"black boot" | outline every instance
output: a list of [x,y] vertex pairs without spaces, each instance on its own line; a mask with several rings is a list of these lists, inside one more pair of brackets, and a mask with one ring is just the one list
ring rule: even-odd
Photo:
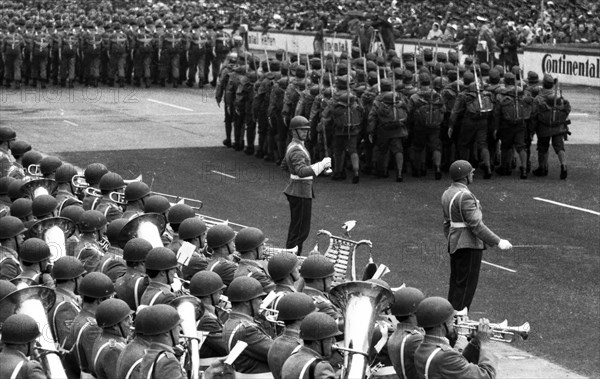
[[527,170],[526,172],[526,167],[521,166],[520,169],[520,179],[527,179],[528,177]]
[[567,177],[567,169],[566,165],[561,165],[561,169],[560,178],[561,180],[565,180]]
[[531,172],[534,174],[532,175],[540,177],[544,177],[548,175],[548,169],[546,169],[541,166]]

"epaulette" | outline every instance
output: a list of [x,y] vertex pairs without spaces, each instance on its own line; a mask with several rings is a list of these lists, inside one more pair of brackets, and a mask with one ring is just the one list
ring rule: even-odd
[[115,339],[110,339],[109,344],[109,348],[115,348],[124,349],[126,345],[124,343],[116,341]]
[[97,322],[95,318],[91,317],[87,317],[86,320],[89,324],[91,326],[96,326],[97,324]]
[[438,347],[443,351],[453,351],[453,348],[450,346],[446,344],[438,344],[437,347]]

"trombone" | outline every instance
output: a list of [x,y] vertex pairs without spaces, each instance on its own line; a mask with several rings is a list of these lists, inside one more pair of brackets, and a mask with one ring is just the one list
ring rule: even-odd
[[[514,342],[517,336],[520,336],[522,340],[526,340],[528,337],[531,329],[528,321],[519,326],[509,326],[507,320],[505,320],[499,323],[490,323],[489,325],[492,332],[491,340],[508,343]],[[458,335],[469,336],[476,331],[479,325],[479,322],[468,318],[466,308],[457,313],[455,323]]]

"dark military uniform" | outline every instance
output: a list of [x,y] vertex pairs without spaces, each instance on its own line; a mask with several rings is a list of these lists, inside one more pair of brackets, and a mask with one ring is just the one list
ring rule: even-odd
[[97,271],[104,255],[104,252],[100,246],[97,241],[87,237],[82,237],[78,244],[74,248],[74,256],[81,261],[82,261],[87,272]]
[[126,346],[122,351],[119,357],[115,361],[117,369],[117,378],[127,379],[134,378],[141,378],[141,364],[146,352],[150,346],[150,341],[140,335],[136,335],[136,337],[129,343]]
[[281,379],[290,379],[294,378],[305,379],[313,378],[328,379],[332,379],[336,377],[335,373],[331,364],[315,351],[303,346],[295,353],[290,356],[285,362],[282,368],[281,374]]
[[387,343],[387,348],[390,359],[399,379],[418,379],[414,364],[414,357],[415,351],[423,339],[423,334],[417,330],[416,330],[414,325],[400,323],[396,325],[396,330],[389,339]]
[[70,333],[65,346],[66,349],[71,349],[70,354],[74,354],[82,373],[93,374],[93,364],[94,364],[92,352],[96,340],[101,335],[102,329],[97,326],[95,316],[88,310],[82,309],[72,322]]
[[267,262],[262,260],[257,261],[253,260],[243,259],[238,262],[238,267],[235,274],[235,277],[244,276],[248,276],[257,279],[261,284],[266,293],[267,291],[267,287],[270,291],[274,288],[274,284],[272,280],[267,272],[266,267]]
[[23,57],[23,50],[25,47],[25,41],[22,35],[16,31],[8,33],[4,38],[3,43],[3,48],[2,52],[4,59],[4,77],[6,81],[6,85],[10,86],[10,82],[14,82],[17,88],[20,86],[21,80]]
[[126,345],[126,339],[121,336],[116,334],[113,330],[103,330],[101,335],[97,339],[94,344],[92,353],[93,361],[93,372],[96,378],[101,379],[110,379],[117,378],[117,365],[118,359]]
[[48,79],[48,63],[51,47],[52,49],[52,41],[49,34],[41,30],[36,30],[33,36],[31,56],[31,78],[34,80],[40,80],[43,88]]
[[31,360],[20,351],[8,346],[4,346],[0,353],[0,378],[21,379],[47,379],[46,375],[42,366],[38,361]]
[[281,370],[286,360],[291,356],[293,352],[299,349],[302,345],[302,341],[299,336],[299,330],[295,329],[288,329],[286,328],[283,334],[274,340],[268,354],[268,363],[274,378],[278,379],[282,378]]
[[110,246],[107,251],[101,259],[98,266],[98,271],[103,273],[107,275],[114,282],[119,278],[124,275],[127,271],[127,267],[122,257],[123,253],[121,249],[116,247]]
[[230,79],[235,74],[233,65],[230,64],[224,67],[220,73],[220,79],[216,89],[216,100],[219,105],[223,99],[224,101],[224,118],[226,138],[224,142],[226,146],[231,146],[231,135],[233,128],[233,122],[234,112],[233,108],[232,95],[227,92],[228,83]]
[[17,252],[5,246],[0,246],[0,280],[7,280],[9,281],[21,274],[22,270],[19,260]]
[[192,30],[189,36],[187,50],[188,50],[189,58],[188,64],[189,68],[187,80],[187,85],[191,87],[193,86],[196,80],[196,74],[198,74],[198,79],[199,87],[202,87],[206,83],[204,79],[208,76],[205,73],[205,64],[208,36],[205,31],[198,28]]
[[180,70],[180,59],[181,37],[180,33],[171,28],[168,28],[159,40],[160,60],[159,64],[160,76],[160,81],[163,86],[165,82],[169,77],[171,79],[174,87],[177,87],[180,75],[179,68]]
[[109,199],[101,198],[97,203],[96,207],[91,209],[99,210],[97,211],[101,212],[106,218],[108,223],[109,223],[117,219],[122,218],[123,214],[123,211],[121,207],[110,200]]
[[259,373],[270,372],[267,358],[269,349],[274,341],[271,338],[250,316],[236,312],[231,312],[229,318],[226,322],[223,328],[223,340],[226,344],[228,353],[234,347],[238,340],[246,342],[248,346],[234,362],[237,371],[243,373]]
[[153,281],[151,281],[143,294],[140,301],[140,305],[148,306],[162,304],[167,304],[171,301],[176,297],[172,291],[169,285]]
[[306,286],[303,290],[304,293],[312,297],[314,301],[318,311],[326,314],[332,317],[339,325],[343,323],[343,315],[340,309],[332,303],[329,299],[328,295],[317,289],[310,287]]
[[268,112],[270,96],[274,82],[280,78],[280,74],[276,72],[267,72],[259,81],[258,88],[255,92],[255,96],[253,101],[254,113],[256,117],[259,138],[258,143],[257,157],[265,157],[270,160],[273,160],[274,156],[273,145],[274,147],[274,133],[270,133],[270,125]]
[[83,54],[84,76],[87,83],[92,85],[97,86],[100,75],[100,64],[102,52],[102,36],[95,31],[89,29],[82,37],[82,50]]
[[81,299],[72,292],[61,287],[55,288],[56,299],[55,303],[48,313],[48,319],[55,341],[62,347],[69,334],[72,323],[81,310]]
[[174,353],[172,346],[167,345],[155,342],[152,342],[146,352],[141,363],[141,378],[160,378],[179,379],[188,378]]
[[240,81],[236,91],[235,102],[235,106],[236,118],[234,128],[234,139],[243,145],[244,143],[244,129],[246,132],[246,148],[245,152],[250,155],[254,154],[254,146],[256,131],[256,122],[253,111],[254,86],[257,80],[257,75],[255,71],[247,73],[245,76],[240,76]]
[[134,51],[134,69],[135,85],[140,85],[142,78],[147,89],[150,85],[151,71],[151,63],[153,54],[155,49],[153,35],[146,27],[139,29],[135,36],[133,47]]
[[137,310],[141,300],[141,298],[149,283],[149,280],[144,273],[127,266],[127,270],[124,275],[116,279],[115,284],[115,291],[118,298],[126,302],[133,311]]
[[200,352],[200,356],[204,358],[219,357],[226,356],[228,352],[226,344],[223,338],[223,324],[219,318],[213,313],[215,311],[207,308],[198,323],[197,327],[197,331],[208,332],[206,339],[201,348]]
[[124,85],[126,64],[127,60],[127,55],[129,48],[128,36],[118,27],[109,38],[108,50],[110,59],[108,73],[108,84],[112,86],[116,74],[118,77],[119,84],[121,87]]
[[215,31],[213,37],[212,41],[212,45],[214,50],[214,54],[212,58],[212,65],[213,79],[212,83],[215,87],[217,79],[217,76],[220,71],[221,66],[225,60],[227,55],[230,50],[230,41],[231,39],[229,35],[221,29]]
[[271,132],[273,136],[273,141],[274,159],[278,162],[285,158],[287,142],[287,126],[282,115],[285,93],[287,89],[288,79],[287,77],[283,78],[274,84],[270,94],[268,111],[267,111],[270,122]]

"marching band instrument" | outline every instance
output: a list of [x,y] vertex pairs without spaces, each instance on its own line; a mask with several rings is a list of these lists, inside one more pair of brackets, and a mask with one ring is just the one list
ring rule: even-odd
[[50,195],[54,196],[58,188],[58,183],[51,179],[34,179],[25,183],[21,186],[20,190],[22,197],[27,198],[32,200],[39,196],[44,195]]
[[43,239],[48,245],[51,252],[50,263],[54,263],[59,258],[67,255],[66,248],[66,240],[75,232],[75,224],[69,219],[62,217],[54,217],[39,221],[29,227],[29,232],[32,237]]
[[85,187],[83,191],[85,195],[92,197],[102,197],[101,190],[97,188],[93,187]]
[[202,304],[199,299],[194,296],[189,295],[185,295],[176,298],[170,302],[170,305],[176,308],[182,321],[181,325],[183,336],[186,340],[188,349],[187,353],[189,354],[191,366],[190,371],[190,379],[199,379],[200,364],[199,347],[199,340],[196,328],[196,322],[202,315],[204,311]]
[[[356,261],[355,257],[357,248],[362,245],[365,245],[372,249],[372,242],[369,240],[354,241],[343,237],[334,236],[329,232],[325,230],[319,230],[316,236],[325,235],[329,237],[329,245],[325,254],[323,255],[334,262],[334,266],[335,270],[333,284],[337,284],[345,282],[346,280],[357,281],[356,270]],[[350,265],[350,276],[348,279],[348,273],[349,265]]]
[[26,314],[34,319],[38,325],[41,334],[37,339],[37,343],[36,350],[38,351],[39,359],[45,369],[47,377],[54,378],[66,378],[66,373],[59,357],[55,341],[49,331],[51,330],[48,324],[47,314],[54,304],[56,299],[55,292],[51,289],[41,286],[34,286],[20,289],[11,293],[0,301],[0,323],[3,323],[10,315],[17,314]]
[[77,174],[79,175],[74,175],[71,179],[71,183],[74,188],[75,188],[77,193],[82,193],[85,189],[89,187],[89,184],[86,179],[84,175],[81,175]]
[[113,202],[122,205],[126,205],[127,203],[127,201],[125,199],[125,194],[122,192],[110,192],[109,195],[109,199]]
[[279,312],[276,308],[278,301],[286,294],[282,292],[278,293],[272,290],[263,300],[259,308],[259,311],[265,319],[269,322],[278,326],[284,327],[285,325],[282,321],[278,321],[278,316]]
[[141,182],[143,178],[142,174],[139,175],[139,176],[133,179],[128,180],[124,180],[124,182],[126,185],[134,182]]
[[394,299],[392,292],[383,286],[373,282],[351,281],[334,286],[330,292],[331,301],[344,311],[345,322],[344,329],[344,347],[337,348],[345,355],[341,378],[347,379],[354,378],[364,378],[368,367],[368,355],[376,319],[379,315],[393,303]]
[[[198,211],[203,207],[203,202],[199,200],[195,199],[167,194],[154,191],[152,191],[152,194],[159,195],[164,197],[168,199],[171,203],[172,204],[182,203],[182,202],[189,205],[194,209]],[[193,204],[188,204],[191,203]]]
[[[499,323],[490,323],[489,325],[492,332],[491,340],[508,343],[511,343],[515,341],[517,335],[521,337],[523,341],[527,339],[531,329],[528,321],[519,326],[508,326],[507,319]],[[458,335],[469,336],[479,327],[479,322],[474,320],[470,320],[467,315],[467,307],[461,311],[458,311],[455,316],[455,323]]]
[[27,172],[29,176],[36,178],[40,178],[43,176],[41,172],[41,168],[40,164],[32,164],[27,167]]
[[119,245],[123,248],[130,239],[137,238],[142,238],[150,242],[153,247],[163,247],[161,236],[164,231],[166,226],[166,222],[163,216],[157,213],[146,213],[148,214],[143,214],[132,219],[123,227],[119,234]]

